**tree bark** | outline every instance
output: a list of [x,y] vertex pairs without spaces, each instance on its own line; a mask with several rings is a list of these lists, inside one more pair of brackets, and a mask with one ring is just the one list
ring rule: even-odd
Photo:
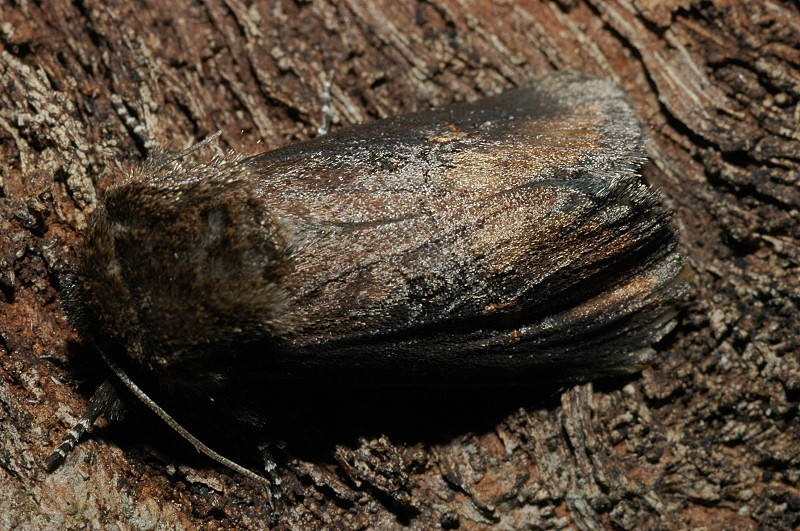
[[[228,1],[122,2],[43,0],[37,3],[0,1],[0,434],[0,528],[300,528],[551,528],[787,528],[800,525],[800,367],[798,363],[800,280],[800,10],[797,3],[771,1],[694,3],[645,0],[486,3],[464,0],[406,3],[360,0],[305,2]],[[646,179],[661,190],[672,209],[691,272],[692,289],[677,331],[658,346],[659,360],[630,380],[586,384],[535,400],[516,390],[503,397],[479,392],[472,411],[444,393],[434,408],[402,412],[404,425],[444,423],[445,432],[392,428],[393,410],[380,423],[365,425],[355,412],[346,412],[347,436],[324,435],[312,452],[274,444],[283,500],[270,506],[265,488],[189,453],[146,414],[92,433],[54,473],[46,473],[41,463],[85,409],[94,372],[80,364],[86,353],[60,308],[60,287],[102,191],[157,146],[179,150],[220,129],[222,145],[248,154],[314,136],[321,122],[325,84],[331,79],[334,128],[500,92],[552,70],[578,69],[622,84],[639,107],[652,137]]]

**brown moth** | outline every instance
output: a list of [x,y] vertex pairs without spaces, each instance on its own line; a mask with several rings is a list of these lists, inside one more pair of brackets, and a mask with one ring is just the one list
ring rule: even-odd
[[[646,160],[644,128],[629,99],[617,85],[570,72],[540,78],[534,85],[477,101],[363,124],[255,156],[232,155],[197,164],[181,163],[181,156],[158,155],[108,191],[88,231],[65,298],[69,315],[85,339],[93,344],[122,382],[201,450],[244,474],[254,474],[217,454],[186,431],[151,398],[156,395],[198,401],[209,410],[253,425],[260,421],[257,408],[249,407],[267,385],[286,382],[397,385],[533,385],[546,379],[573,381],[638,371],[654,359],[652,346],[676,325],[676,303],[686,292],[685,266],[667,211],[639,173]],[[89,411],[47,463],[54,468],[98,415],[118,416],[119,402],[112,384],[106,382],[95,397]]]

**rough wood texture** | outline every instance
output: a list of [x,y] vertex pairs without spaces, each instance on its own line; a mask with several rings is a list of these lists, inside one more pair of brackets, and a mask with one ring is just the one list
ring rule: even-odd
[[[800,14],[797,3],[645,0],[488,3],[466,0],[405,3],[358,0],[312,2],[118,2],[44,0],[38,4],[5,0],[0,7],[0,528],[216,528],[396,528],[575,527],[584,529],[658,527],[788,528],[800,524],[800,367],[798,363],[800,263]],[[569,67],[616,80],[627,89],[652,127],[651,164],[646,175],[670,200],[692,270],[693,292],[679,330],[661,346],[661,361],[630,381],[576,387],[547,398],[479,396],[466,408],[460,397],[440,397],[436,408],[386,410],[385,421],[362,431],[359,412],[347,414],[348,437],[323,436],[313,452],[297,452],[290,443],[279,452],[285,504],[273,513],[262,488],[199,459],[172,437],[149,416],[132,414],[131,425],[95,431],[54,474],[47,474],[40,464],[85,407],[89,389],[78,388],[80,350],[59,306],[59,279],[74,258],[76,243],[105,185],[157,145],[179,149],[221,128],[223,144],[247,153],[314,135],[322,117],[321,93],[332,73],[336,127],[522,86],[538,73]],[[443,432],[380,429],[393,421],[434,425],[451,413]]]

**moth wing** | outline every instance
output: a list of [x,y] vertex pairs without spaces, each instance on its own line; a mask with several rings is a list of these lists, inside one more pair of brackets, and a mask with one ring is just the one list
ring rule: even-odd
[[[547,77],[534,87],[516,90],[485,100],[369,123],[258,156],[251,162],[262,177],[259,190],[276,216],[285,220],[295,233],[296,243],[286,284],[301,346],[352,344],[383,337],[431,339],[443,330],[459,330],[472,347],[534,345],[540,349],[562,340],[569,330],[589,331],[614,319],[629,319],[682,269],[666,212],[657,204],[657,196],[640,179],[637,172],[645,160],[643,128],[623,91],[611,83],[570,73]],[[660,271],[646,283],[638,275],[647,269]],[[613,313],[614,303],[625,309]],[[585,305],[594,299],[593,312]]]

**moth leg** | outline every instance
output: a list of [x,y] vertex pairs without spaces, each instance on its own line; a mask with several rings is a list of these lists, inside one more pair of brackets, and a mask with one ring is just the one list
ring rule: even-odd
[[332,96],[331,92],[333,84],[334,71],[332,69],[328,74],[328,78],[323,81],[323,90],[321,95],[322,107],[322,120],[318,128],[318,135],[320,136],[327,135],[330,131],[334,110],[332,102]]
[[272,486],[271,493],[271,502],[277,509],[282,505],[282,480],[278,472],[278,468],[270,449],[272,443],[268,441],[259,445],[258,449],[261,453],[265,473]]
[[53,471],[62,464],[67,455],[86,432],[94,423],[98,417],[102,416],[110,420],[117,420],[122,418],[124,414],[124,408],[115,388],[107,379],[100,386],[92,396],[87,410],[73,428],[69,430],[65,439],[49,456],[45,462],[46,471]]

